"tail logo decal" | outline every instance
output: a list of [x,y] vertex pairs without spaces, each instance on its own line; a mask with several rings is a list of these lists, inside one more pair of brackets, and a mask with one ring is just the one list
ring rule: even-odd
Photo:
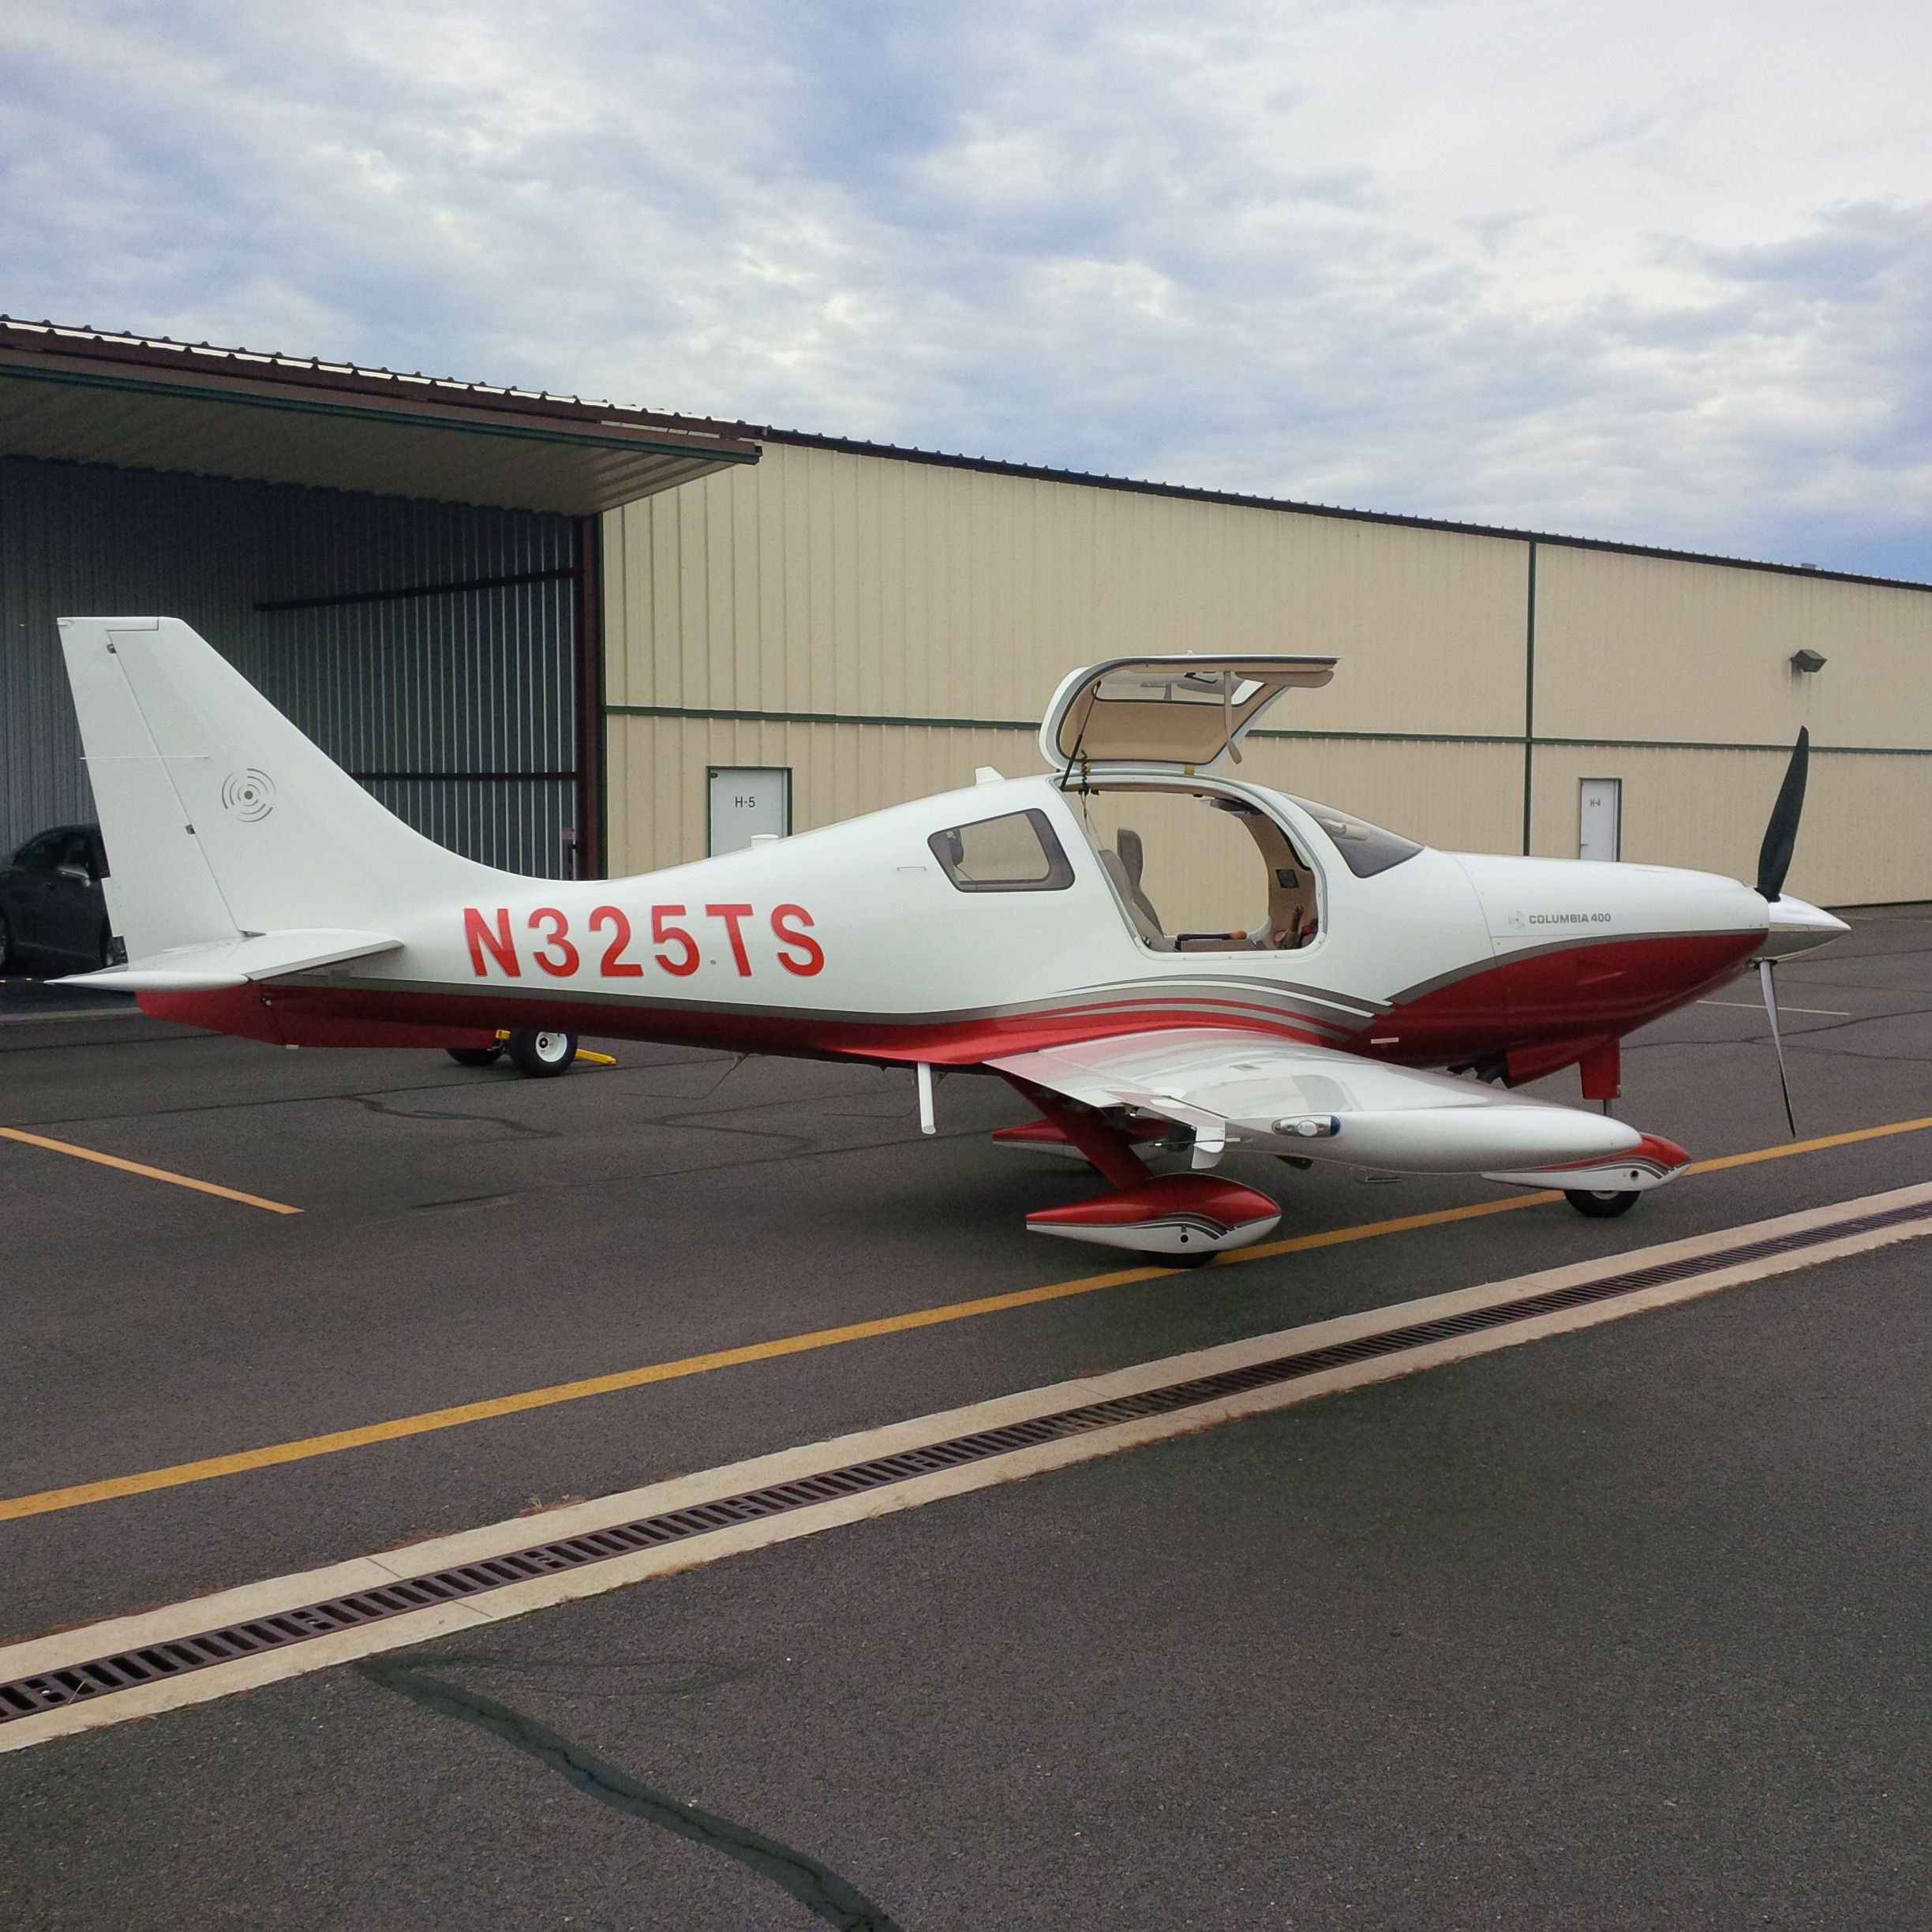
[[229,775],[221,786],[221,802],[230,815],[245,822],[256,822],[266,818],[273,809],[276,789],[271,777],[260,769],[250,768]]

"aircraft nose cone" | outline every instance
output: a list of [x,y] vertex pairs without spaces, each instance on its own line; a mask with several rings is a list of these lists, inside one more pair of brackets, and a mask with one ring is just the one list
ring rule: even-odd
[[1820,947],[1850,930],[1847,923],[1825,910],[1786,894],[1768,905],[1769,930],[1762,956],[1779,960]]

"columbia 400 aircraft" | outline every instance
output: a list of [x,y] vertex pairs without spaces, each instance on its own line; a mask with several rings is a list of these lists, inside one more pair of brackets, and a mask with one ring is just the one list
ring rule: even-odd
[[[1040,734],[1048,774],[979,783],[826,828],[626,880],[565,882],[514,876],[465,860],[409,830],[307,739],[183,622],[149,617],[62,620],[63,642],[111,871],[105,894],[128,961],[73,983],[133,991],[148,1012],[275,1044],[434,1046],[481,1060],[507,1030],[537,1044],[527,1071],[568,1065],[577,1032],[913,1067],[924,1130],[932,1132],[934,1070],[990,1071],[1011,1083],[1040,1117],[998,1137],[1085,1157],[1109,1191],[1029,1215],[1029,1227],[1184,1264],[1261,1238],[1280,1218],[1274,1199],[1216,1170],[1230,1151],[1559,1188],[1585,1214],[1618,1214],[1685,1166],[1683,1150],[1613,1118],[1621,1036],[1760,964],[1776,1039],[1770,964],[1846,930],[1829,913],[1782,894],[1803,798],[1808,743],[1802,734],[1770,820],[1756,883],[1654,867],[1443,852],[1237,776],[1240,740],[1283,692],[1328,683],[1333,657],[1211,654],[1115,659],[1071,674],[1054,694]],[[1159,803],[1199,813],[1204,832],[1245,831],[1267,917],[1249,930],[1173,931],[1149,897],[1136,833],[1093,829],[1097,803],[1117,818]],[[1510,1088],[1574,1064],[1595,1112],[1512,1094]]]

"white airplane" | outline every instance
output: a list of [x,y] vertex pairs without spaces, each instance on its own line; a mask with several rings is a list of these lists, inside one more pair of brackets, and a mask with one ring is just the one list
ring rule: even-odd
[[[1215,1171],[1230,1151],[1558,1188],[1585,1214],[1618,1214],[1687,1164],[1683,1149],[1612,1118],[1620,1036],[1727,983],[1757,959],[1776,1033],[1769,964],[1846,930],[1833,915],[1781,893],[1802,802],[1808,742],[1802,734],[1771,820],[1755,888],[1714,874],[1644,866],[1444,852],[1237,776],[1240,739],[1282,692],[1328,683],[1333,657],[1194,655],[1118,659],[1072,673],[1053,697],[1039,737],[1049,774],[981,782],[832,826],[623,881],[557,881],[512,875],[466,860],[410,831],[326,757],[183,622],[152,617],[63,619],[62,640],[110,866],[105,893],[128,962],[68,983],[133,991],[149,1013],[281,1045],[414,1044],[487,1059],[506,1029],[540,1041],[534,1070],[567,1067],[576,1032],[913,1067],[928,1133],[936,1069],[1001,1075],[1041,1116],[995,1138],[1084,1155],[1110,1191],[1028,1216],[1031,1228],[1187,1264],[1263,1237],[1280,1218],[1273,1198]],[[1091,829],[1096,802],[1115,811],[1156,793],[1230,815],[1252,839],[1266,883],[1267,919],[1242,932],[1168,931],[1145,891],[1134,833]],[[1511,1094],[1508,1088],[1574,1064],[1597,1113]]]

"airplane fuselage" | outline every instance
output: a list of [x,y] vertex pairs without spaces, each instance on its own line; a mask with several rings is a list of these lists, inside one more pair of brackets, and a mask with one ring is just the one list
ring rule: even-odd
[[[1246,801],[1282,825],[1318,876],[1319,935],[1292,950],[1159,951],[1136,934],[1066,792],[1041,777],[985,783],[743,851],[623,880],[545,882],[477,870],[462,900],[414,907],[384,921],[400,949],[258,986],[140,995],[148,1010],[284,1044],[441,1043],[451,1030],[552,1027],[596,1035],[762,1051],[967,1065],[998,1054],[1130,1032],[1207,1025],[1285,1036],[1414,1067],[1511,1065],[1511,1077],[1533,1077],[1538,1053],[1557,1066],[1721,985],[1778,941],[1765,901],[1747,886],[1715,874],[1639,866],[1420,851],[1372,877],[1357,877],[1315,816],[1284,795],[1227,778],[1189,780],[1189,788]],[[1053,889],[961,890],[949,877],[931,841],[945,830],[1028,810],[1046,815],[1072,874]],[[1788,945],[1811,910],[1792,901]]]

